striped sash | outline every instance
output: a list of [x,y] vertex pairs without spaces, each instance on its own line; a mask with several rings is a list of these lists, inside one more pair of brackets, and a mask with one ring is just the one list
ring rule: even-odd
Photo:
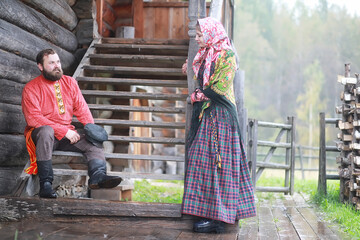
[[36,175],[38,171],[36,160],[36,147],[32,139],[31,135],[34,128],[31,128],[26,135],[26,144],[27,150],[29,154],[30,158],[30,165],[25,171],[26,173]]

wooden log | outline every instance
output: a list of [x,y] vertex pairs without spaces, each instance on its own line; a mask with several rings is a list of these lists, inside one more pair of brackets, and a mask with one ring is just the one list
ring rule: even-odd
[[65,0],[47,1],[49,0],[23,0],[21,1],[27,4],[33,8],[36,9],[42,13],[49,18],[53,20],[60,25],[65,27],[69,30],[71,31],[76,27],[78,20],[76,14],[68,4]]
[[[65,73],[73,71],[75,69],[71,69],[75,60],[73,54],[57,46],[52,44],[45,40],[30,33],[26,31],[21,28],[0,19],[0,48],[5,50],[16,54],[36,62],[36,56],[38,53],[40,51],[47,48],[53,48],[58,54],[61,60],[62,66]],[[13,40],[16,39],[16,41]]]
[[0,79],[0,102],[5,103],[12,104],[21,105],[21,97],[24,84],[16,83],[16,82],[4,79]]
[[348,142],[353,140],[353,136],[351,134],[339,133],[337,135],[338,139],[342,140],[343,141]]
[[77,0],[75,5],[73,6],[73,10],[76,14],[76,16],[80,19],[93,19],[92,14],[92,4],[93,0]]
[[342,92],[340,96],[340,99],[343,101],[351,101],[355,100],[354,94],[353,96],[351,93],[348,93]]
[[17,105],[2,103],[0,103],[0,133],[17,133],[22,134],[24,131],[26,124],[22,111],[21,106]]
[[93,39],[93,20],[91,19],[81,19],[79,22],[78,26],[76,28],[76,35],[78,43],[81,44],[90,45]]
[[17,179],[18,177],[21,173],[23,168],[0,168],[0,195],[2,196],[11,194],[16,185]]
[[0,165],[5,166],[24,166],[29,160],[29,159],[25,144],[25,138],[23,135],[5,134],[0,134]]
[[27,6],[23,3],[17,0],[0,0],[0,18],[21,28],[25,30],[49,41],[62,48],[67,50],[71,52],[76,50],[77,46],[77,40],[75,34],[64,28],[52,21],[47,18],[42,14],[31,8]]
[[2,78],[12,80],[19,83],[26,83],[30,80],[39,75],[40,73],[39,69],[37,67],[35,62],[29,60],[8,52],[4,51],[0,49],[0,78]]
[[353,85],[357,84],[357,79],[355,78],[346,77],[338,75],[337,81],[342,84],[344,85],[349,84]]
[[344,130],[353,129],[353,124],[349,122],[347,122],[339,121],[338,124],[339,129]]

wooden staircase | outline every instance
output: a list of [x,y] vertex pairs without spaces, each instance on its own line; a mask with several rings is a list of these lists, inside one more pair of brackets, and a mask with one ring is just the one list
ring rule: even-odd
[[[109,141],[115,151],[106,152],[106,157],[114,169],[108,174],[129,178],[166,179],[183,179],[183,173],[171,174],[156,174],[149,171],[150,161],[157,161],[184,162],[185,110],[185,103],[187,96],[187,76],[182,74],[181,67],[187,58],[188,50],[188,40],[155,40],[104,38],[94,40],[81,62],[74,75],[93,114],[96,124],[107,126],[106,129],[112,129],[109,135]],[[64,175],[86,175],[87,171],[83,169],[59,169],[55,168],[53,173]],[[81,154],[55,151],[53,155],[64,156],[81,156]],[[71,158],[70,166],[76,166],[83,160]],[[156,151],[159,145],[168,149],[173,147],[173,151]],[[120,165],[130,161],[130,166],[122,168]],[[138,169],[132,163],[147,167]],[[78,120],[74,118],[74,124],[79,125]],[[145,160],[145,164],[138,163]]]

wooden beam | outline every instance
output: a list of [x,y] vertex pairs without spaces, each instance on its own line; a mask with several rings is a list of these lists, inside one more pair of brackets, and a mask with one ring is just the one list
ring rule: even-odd
[[143,38],[144,36],[144,5],[143,0],[133,0],[132,3],[132,13],[133,25],[135,28],[135,38]]
[[[183,175],[169,174],[162,174],[144,173],[140,173],[120,172],[108,172],[108,175],[114,176],[118,176],[120,177],[129,179],[129,178],[150,179],[173,180],[183,180],[184,176]],[[85,170],[80,170],[64,169],[60,169],[54,168],[53,170],[55,175],[59,175],[64,176],[62,175],[75,176],[87,176],[89,171]]]
[[66,205],[53,205],[53,214],[56,215],[86,216],[109,216],[116,217],[114,216],[122,217],[126,216],[139,217],[162,217],[181,218],[181,204],[165,204],[147,203],[113,202],[103,202],[92,200],[93,201],[72,202],[72,204]]
[[98,32],[100,35],[101,37],[103,34],[103,12],[104,0],[96,0],[96,20],[98,24]]

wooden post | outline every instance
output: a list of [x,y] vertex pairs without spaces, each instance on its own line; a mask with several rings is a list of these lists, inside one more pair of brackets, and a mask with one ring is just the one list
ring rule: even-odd
[[[194,73],[192,69],[192,63],[195,56],[199,48],[195,40],[196,32],[196,25],[198,17],[203,18],[206,14],[206,4],[205,0],[189,0],[189,5],[188,16],[190,20],[189,23],[189,32],[188,32],[190,40],[189,42],[187,74],[188,91],[189,95],[187,99],[186,108],[186,120],[185,139],[187,139],[190,128],[191,123],[192,111],[192,105],[190,99],[191,94],[194,92],[197,83],[194,79]],[[185,172],[186,172],[188,156],[188,145],[186,142],[185,147]]]
[[326,148],[325,129],[325,114],[326,113],[322,112],[319,114],[320,120],[320,126],[319,124],[320,130],[320,137],[319,141],[320,145],[319,154],[319,164],[318,183],[318,192],[325,195],[327,194],[326,175]]
[[214,18],[220,21],[221,21],[222,13],[223,0],[212,0],[211,3],[209,16]]
[[236,106],[239,120],[240,128],[240,132],[243,142],[245,149],[246,147],[246,126],[248,121],[247,120],[247,115],[246,110],[244,106],[244,90],[245,72],[242,70],[237,70],[234,79],[234,90]]
[[98,25],[98,32],[101,37],[103,33],[102,31],[103,25],[103,8],[104,0],[97,0],[96,3],[96,10],[97,8],[96,14],[96,18]]
[[301,145],[299,145],[298,148],[299,155],[300,167],[302,175],[302,179],[304,180],[305,178],[304,173],[303,158],[303,153],[302,155],[303,150]]
[[295,166],[295,140],[296,126],[295,117],[288,117],[288,121],[290,125],[291,123],[290,139],[290,146],[291,144],[290,153],[290,193],[292,196],[294,192],[294,184]]
[[133,25],[135,28],[135,38],[143,38],[144,36],[144,13],[143,0],[133,0],[132,7],[132,11]]
[[[288,165],[290,165],[290,169],[286,169],[285,172],[285,184],[284,182],[285,187],[289,188],[289,190],[290,192],[291,185],[291,169],[293,164],[292,163],[292,145],[290,148],[286,148],[285,160],[285,164]],[[289,128],[286,133],[286,142],[291,144],[292,142],[292,135],[293,125],[290,130]],[[291,119],[288,116],[287,123],[291,125],[292,125]],[[284,194],[288,194],[289,192],[287,192]],[[291,194],[291,191],[290,193]]]

